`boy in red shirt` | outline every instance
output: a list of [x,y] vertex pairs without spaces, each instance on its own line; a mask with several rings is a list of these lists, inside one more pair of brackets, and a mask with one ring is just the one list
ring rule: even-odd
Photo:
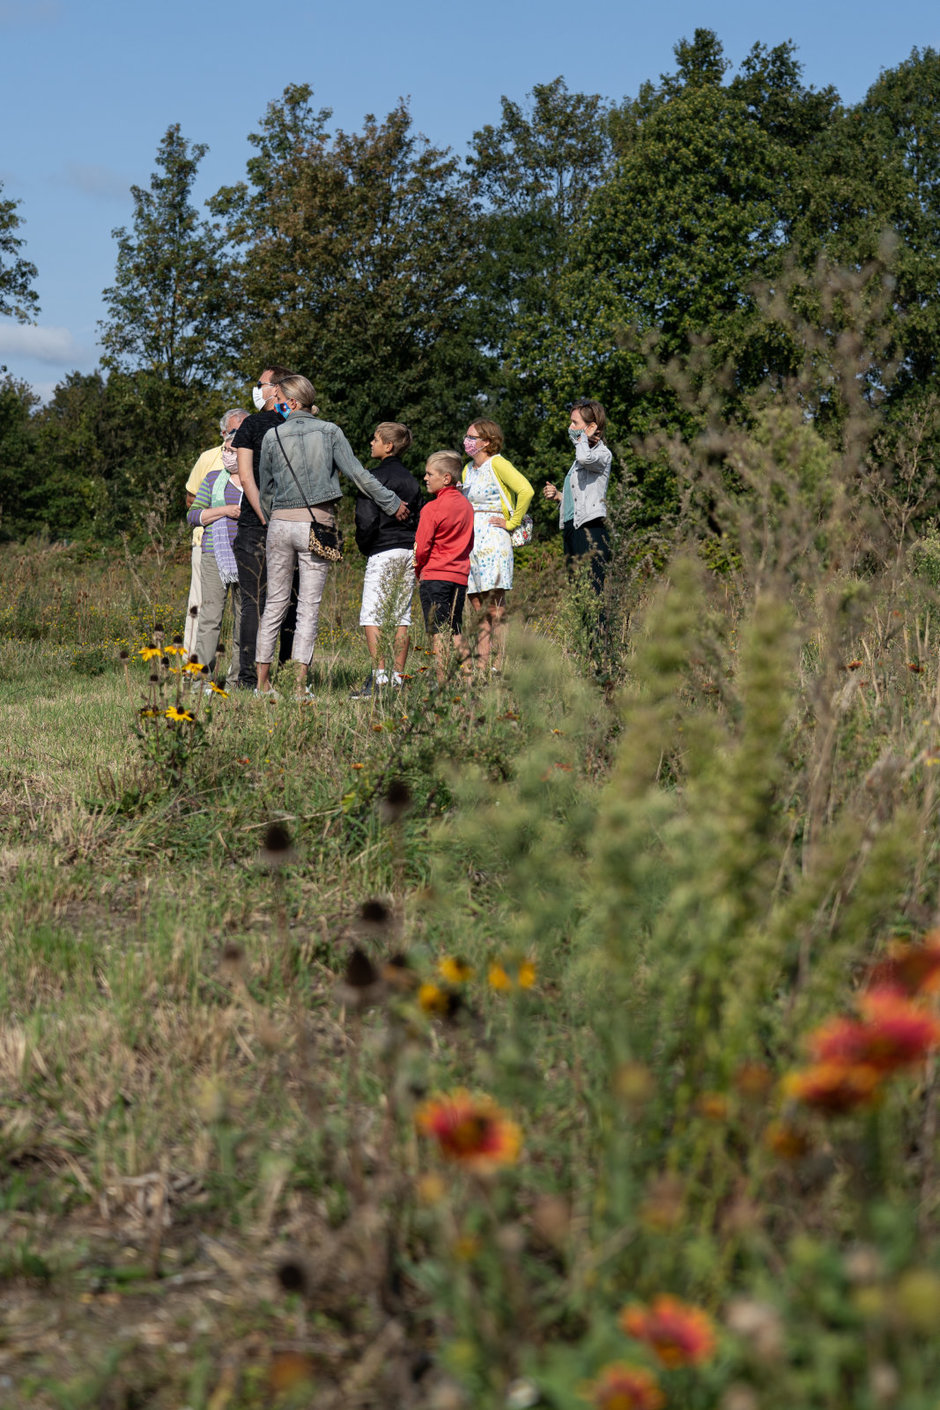
[[463,661],[468,655],[461,630],[474,536],[474,517],[472,507],[458,487],[462,472],[461,457],[454,451],[440,451],[431,455],[426,462],[425,485],[434,498],[421,510],[415,539],[415,567],[422,610],[436,660],[439,681],[444,679],[444,668],[440,653],[440,633],[443,626],[452,631],[454,643]]

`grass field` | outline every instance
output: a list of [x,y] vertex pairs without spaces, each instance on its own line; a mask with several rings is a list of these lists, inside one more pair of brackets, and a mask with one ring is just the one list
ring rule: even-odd
[[[932,1407],[940,1373],[934,1330],[940,1309],[935,1058],[931,999],[891,1019],[922,1026],[908,1062],[880,1066],[867,1091],[822,1103],[796,1093],[810,1031],[856,1004],[872,966],[903,940],[931,970],[938,881],[936,790],[940,713],[931,599],[912,575],[850,594],[830,579],[792,597],[735,591],[681,560],[638,607],[612,679],[598,686],[582,663],[558,560],[544,548],[521,565],[507,673],[482,685],[455,677],[439,690],[419,642],[407,690],[386,700],[349,701],[368,664],[357,629],[358,565],[331,575],[311,703],[189,696],[184,678],[139,656],[159,623],[170,643],[185,605],[185,554],[97,555],[35,543],[0,553],[0,987],[0,1405],[62,1409],[259,1410],[263,1407],[657,1407]],[[162,712],[177,702],[197,718],[174,725]]]

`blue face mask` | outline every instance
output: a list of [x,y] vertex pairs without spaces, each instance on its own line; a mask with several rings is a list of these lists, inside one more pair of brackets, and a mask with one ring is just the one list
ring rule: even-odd
[[276,403],[274,408],[283,418],[287,418],[290,413],[290,409],[287,403],[281,402]]
[[582,429],[569,426],[568,431],[569,437],[573,444],[577,444],[582,434],[584,434]]

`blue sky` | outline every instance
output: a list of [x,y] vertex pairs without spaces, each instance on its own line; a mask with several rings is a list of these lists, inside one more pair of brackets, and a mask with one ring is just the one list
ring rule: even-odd
[[897,0],[887,8],[873,0],[792,0],[787,8],[723,1],[662,0],[657,4],[598,0],[583,9],[551,0],[481,0],[469,7],[429,0],[318,2],[285,7],[235,0],[158,0],[148,5],[106,0],[0,0],[0,43],[4,57],[0,170],[4,198],[20,200],[26,256],[38,266],[41,313],[35,327],[0,318],[0,361],[45,397],[68,371],[95,367],[102,291],[113,278],[115,250],[111,229],[131,219],[130,184],[148,184],[158,143],[169,124],[179,121],[184,136],[211,148],[200,169],[199,199],[242,177],[250,149],[246,136],[288,83],[311,82],[316,105],[333,108],[335,126],[357,131],[367,111],[383,118],[401,96],[409,97],[416,127],[435,143],[463,155],[474,129],[499,118],[501,94],[522,102],[533,85],[563,75],[572,91],[596,92],[614,100],[634,95],[642,82],[674,67],[672,45],[701,26],[715,30],[735,68],[756,41],[770,46],[793,39],[809,85],[834,84],[846,103],[859,100],[883,68],[895,67],[916,47],[940,47],[940,10],[934,0]]

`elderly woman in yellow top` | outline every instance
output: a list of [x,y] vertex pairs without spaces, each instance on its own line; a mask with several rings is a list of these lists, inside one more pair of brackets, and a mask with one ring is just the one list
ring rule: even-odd
[[463,470],[463,491],[474,510],[474,544],[470,561],[470,574],[467,592],[470,604],[480,616],[477,637],[477,662],[482,672],[488,671],[494,635],[497,649],[497,667],[501,665],[504,652],[505,593],[511,588],[513,580],[513,549],[510,535],[521,523],[533,496],[533,486],[500,453],[504,437],[498,424],[488,420],[476,420],[469,426],[463,444],[470,461]]

